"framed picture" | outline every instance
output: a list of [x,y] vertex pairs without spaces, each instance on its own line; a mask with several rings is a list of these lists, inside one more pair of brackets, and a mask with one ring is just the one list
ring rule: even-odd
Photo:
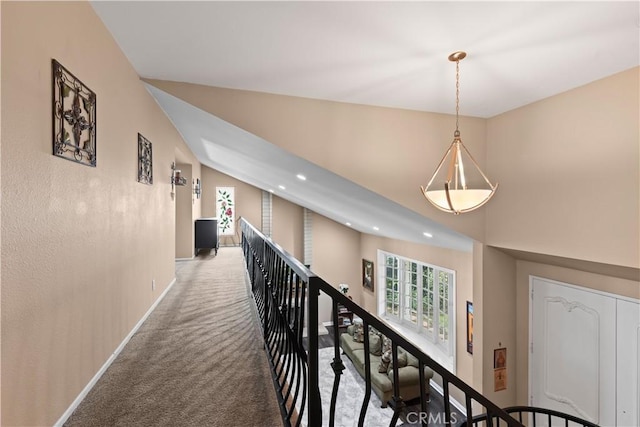
[[506,356],[506,348],[500,348],[494,350],[494,369],[499,369],[506,368],[507,359]]
[[374,292],[374,266],[373,262],[365,259],[362,259],[362,273],[363,287],[368,289]]
[[497,369],[494,369],[494,391],[506,390],[507,386],[507,375],[506,368],[501,368]]
[[466,318],[467,334],[467,352],[473,355],[473,303],[467,300],[466,304],[467,314]]
[[235,187],[216,187],[216,207],[218,222],[219,234],[222,236],[229,235],[233,236],[235,233]]
[[52,120],[53,142],[53,155],[92,167],[96,167],[97,158],[96,147],[96,94],[56,60],[52,58]]
[[138,182],[150,185],[153,185],[153,175],[152,152],[152,143],[139,133],[138,134]]

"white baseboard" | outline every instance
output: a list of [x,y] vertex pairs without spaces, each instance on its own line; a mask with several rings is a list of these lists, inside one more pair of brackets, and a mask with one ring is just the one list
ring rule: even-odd
[[62,427],[67,420],[95,385],[116,358],[121,352],[132,337],[138,330],[145,321],[176,282],[175,276],[168,286],[154,303],[133,328],[103,365],[76,398],[55,424],[54,427]]
[[175,258],[175,261],[187,261],[195,259],[195,255],[189,258]]

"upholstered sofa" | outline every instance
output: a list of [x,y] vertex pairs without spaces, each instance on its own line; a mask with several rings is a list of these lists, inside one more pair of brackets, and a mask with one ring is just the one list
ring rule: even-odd
[[[384,337],[375,331],[370,331],[369,336],[371,385],[372,389],[382,401],[382,407],[386,407],[393,396],[393,362],[390,362],[384,372],[379,372],[383,354]],[[420,396],[419,369],[419,363],[418,359],[398,346],[399,371],[398,371],[400,395],[405,402]],[[340,335],[340,344],[345,354],[351,361],[361,376],[365,379],[365,364],[364,343],[354,339],[354,324],[347,328],[347,332]],[[433,376],[433,371],[425,366],[425,390],[428,399],[430,380]]]

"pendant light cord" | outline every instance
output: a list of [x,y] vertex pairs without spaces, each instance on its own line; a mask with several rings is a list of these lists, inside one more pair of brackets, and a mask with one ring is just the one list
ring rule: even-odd
[[459,60],[456,60],[456,130],[454,134],[454,136],[459,136]]

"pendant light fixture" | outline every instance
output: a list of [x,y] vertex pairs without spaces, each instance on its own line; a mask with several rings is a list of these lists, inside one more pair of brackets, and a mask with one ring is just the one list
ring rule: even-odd
[[[459,119],[459,62],[467,56],[465,52],[459,51],[451,54],[448,59],[456,64],[456,127],[453,141],[426,186],[421,188],[423,194],[428,201],[440,210],[458,215],[458,214],[475,210],[489,201],[496,191],[498,184],[492,185],[463,143],[458,129]],[[434,182],[444,163],[448,163],[447,177],[443,177],[444,185]],[[474,173],[478,179],[469,175],[473,170],[465,172],[464,162],[474,167],[480,174]],[[467,157],[470,161],[462,159]]]

